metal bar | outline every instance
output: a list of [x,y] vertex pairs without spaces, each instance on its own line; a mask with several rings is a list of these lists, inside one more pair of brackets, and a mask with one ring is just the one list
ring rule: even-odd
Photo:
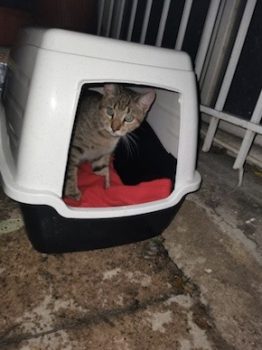
[[132,8],[129,22],[127,38],[127,41],[131,41],[134,25],[135,19],[137,8],[138,0],[133,0]]
[[253,123],[259,124],[262,118],[262,91],[261,89],[260,94],[255,107],[251,118],[250,121]]
[[203,105],[210,105],[210,101],[213,97],[216,90],[217,84],[221,76],[221,70],[224,70],[225,52],[229,49],[232,51],[232,29],[235,28],[235,22],[238,17],[240,0],[230,0],[232,1],[221,0],[216,20],[211,38],[209,44],[209,46],[199,78],[199,85],[201,93],[201,100]]
[[215,108],[219,110],[222,110],[224,106],[235,72],[239,59],[245,40],[247,33],[253,14],[257,0],[248,0],[244,12],[239,28],[238,32],[232,52],[229,62],[222,84],[218,98],[216,103]]
[[227,113],[213,109],[209,107],[201,105],[200,107],[200,111],[212,117],[215,117],[216,119],[220,119],[241,127],[245,129],[251,130],[257,133],[262,134],[262,125],[256,124],[250,121],[245,120],[239,117],[231,115]]
[[123,20],[124,8],[125,8],[126,0],[123,0],[120,2],[120,6],[119,11],[117,15],[117,25],[116,34],[116,38],[119,39],[121,31],[122,24]]
[[[251,130],[247,130],[244,137],[240,148],[236,159],[233,166],[234,169],[242,169],[246,159],[251,146],[256,135],[256,132],[255,132]],[[262,89],[253,112],[250,122],[257,124],[259,124],[262,118]]]
[[186,0],[185,3],[184,7],[181,21],[177,37],[175,47],[176,50],[181,50],[184,39],[185,34],[189,18],[193,1],[194,0]]
[[102,23],[104,12],[105,4],[105,0],[100,0],[99,7],[98,22],[97,31],[97,35],[101,35],[102,27]]
[[142,28],[140,39],[140,43],[144,43],[145,41],[148,25],[151,11],[153,0],[149,0],[147,1],[146,10],[144,16],[144,18]]
[[165,29],[168,13],[170,5],[171,0],[165,0],[162,11],[160,22],[157,35],[156,41],[155,45],[159,47],[161,46]]
[[199,80],[204,63],[207,53],[213,30],[219,9],[220,4],[221,0],[212,0],[209,7],[200,42],[195,62],[195,71],[198,78]]
[[107,23],[105,36],[108,37],[109,37],[110,33],[112,19],[114,4],[114,0],[110,0],[110,2],[108,14],[108,19]]
[[[223,109],[229,90],[237,65],[244,43],[249,26],[256,4],[256,0],[249,0],[246,5],[243,16],[241,21],[236,39],[229,62],[220,90],[217,101],[215,105],[215,109],[219,111]],[[209,126],[205,139],[202,150],[206,152],[210,149],[218,124],[219,119],[212,119]]]
[[247,157],[249,151],[254,139],[256,135],[256,133],[250,130],[247,130],[244,138],[242,141],[241,146],[239,150],[233,166],[233,169],[239,169],[243,168],[243,166]]
[[[219,122],[219,118],[215,117],[217,118],[211,118],[206,135],[204,141],[202,148],[203,153],[204,152],[208,152],[210,149],[216,132]],[[212,115],[211,113],[210,115]]]

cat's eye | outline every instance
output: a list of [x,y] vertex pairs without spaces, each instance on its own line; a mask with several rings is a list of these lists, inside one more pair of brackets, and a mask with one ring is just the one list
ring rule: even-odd
[[112,117],[113,117],[114,113],[114,109],[111,107],[107,107],[106,111],[109,116]]
[[127,114],[125,117],[124,121],[129,123],[133,121],[134,120],[134,116],[131,114]]

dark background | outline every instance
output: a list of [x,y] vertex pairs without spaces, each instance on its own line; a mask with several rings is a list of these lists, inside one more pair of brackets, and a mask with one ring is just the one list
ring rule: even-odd
[[[246,119],[250,118],[262,86],[262,1],[258,1],[255,10],[232,84],[225,105],[224,110],[233,114],[238,115]],[[55,27],[91,33],[95,33],[97,16],[97,0],[0,0],[0,6],[4,6],[15,9],[26,11],[30,14],[30,24],[48,27]],[[189,53],[194,63],[197,52],[197,49],[200,41],[206,15],[211,0],[194,0],[182,49]],[[172,0],[169,11],[162,45],[163,47],[174,48],[184,6],[185,0]],[[150,45],[154,45],[164,0],[154,0],[153,3],[145,42]],[[139,41],[146,4],[146,0],[139,0],[132,38],[131,40],[137,42]],[[131,11],[132,1],[127,1],[126,4],[120,38],[125,39],[127,32],[129,19]]]

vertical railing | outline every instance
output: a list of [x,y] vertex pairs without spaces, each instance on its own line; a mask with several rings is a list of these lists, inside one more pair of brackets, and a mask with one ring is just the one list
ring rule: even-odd
[[98,20],[97,31],[97,35],[101,35],[102,31],[102,23],[104,14],[105,4],[105,0],[100,0],[98,4]]
[[[207,133],[204,140],[203,151],[208,151],[212,144],[220,120],[226,121],[235,125],[240,126],[246,130],[242,143],[237,155],[233,168],[240,170],[240,181],[241,183],[243,172],[243,167],[256,134],[262,134],[262,126],[260,125],[262,114],[262,92],[261,92],[250,120],[248,121],[242,119],[224,112],[223,110],[240,57],[242,50],[255,8],[257,0],[247,0],[230,57],[218,94],[214,108],[202,105],[200,107],[200,111],[211,117]],[[228,5],[227,0],[210,0],[210,2],[205,21],[195,61],[195,70],[198,79],[203,78],[203,69],[213,44],[216,39],[216,31],[218,26],[226,4]],[[98,34],[118,38],[120,37],[123,20],[124,11],[129,2],[125,0],[100,0],[98,23]],[[177,36],[175,42],[175,50],[181,50],[184,41],[189,19],[193,6],[195,0],[185,0]],[[164,0],[155,42],[155,46],[162,46],[166,25],[171,4],[171,0]],[[141,44],[145,44],[150,20],[152,13],[153,0],[147,0],[144,7],[144,12],[139,40]],[[130,6],[129,20],[126,29],[126,40],[131,41],[140,0],[133,0]]]
[[185,35],[190,14],[193,2],[193,0],[186,0],[185,3],[181,21],[176,41],[175,49],[177,50],[181,50]]
[[[233,166],[234,169],[239,169],[239,184],[241,184],[243,179],[244,165],[245,162],[249,151],[256,135],[256,132],[247,128],[240,148],[236,159]],[[261,125],[259,125],[262,119],[262,91],[261,89],[260,94],[253,112],[250,122],[258,126],[258,127]]]
[[121,1],[117,10],[116,17],[116,28],[115,32],[114,37],[118,39],[120,38],[121,31],[123,19],[123,16],[126,3],[126,0],[121,0]]
[[138,2],[138,0],[133,0],[131,13],[129,23],[127,37],[127,41],[131,41],[133,31],[134,27],[135,20],[137,8]]
[[113,10],[115,1],[114,0],[110,0],[109,3],[108,15],[107,19],[107,23],[106,27],[105,36],[107,36],[107,38],[110,34],[110,31],[112,23]]
[[216,21],[220,5],[221,5],[221,0],[211,0],[211,1],[207,15],[201,39],[197,53],[195,63],[195,71],[198,78],[199,79],[200,79],[200,75],[202,71],[203,66],[208,50],[213,31]]
[[165,0],[164,3],[164,5],[162,11],[160,22],[157,35],[156,41],[155,45],[159,47],[161,46],[163,38],[165,28],[168,14],[169,9],[171,0]]
[[[233,79],[240,56],[244,43],[256,3],[256,0],[249,0],[246,5],[246,6],[239,28],[235,43],[232,52],[230,59],[220,90],[215,106],[214,110],[222,111]],[[219,123],[219,118],[212,117],[203,146],[203,151],[209,151],[216,131]]]
[[145,41],[149,21],[151,10],[153,2],[153,0],[147,0],[146,9],[144,15],[143,23],[140,38],[140,43],[144,43]]

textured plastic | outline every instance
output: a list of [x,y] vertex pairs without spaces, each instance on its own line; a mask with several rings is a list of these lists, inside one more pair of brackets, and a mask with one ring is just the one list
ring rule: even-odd
[[161,233],[169,224],[178,210],[182,202],[174,207],[152,213],[116,218],[86,219],[76,219],[61,217],[52,207],[37,205],[20,204],[22,211],[29,238],[34,248],[39,251],[45,253],[60,253],[98,249],[121,245],[151,238]]

